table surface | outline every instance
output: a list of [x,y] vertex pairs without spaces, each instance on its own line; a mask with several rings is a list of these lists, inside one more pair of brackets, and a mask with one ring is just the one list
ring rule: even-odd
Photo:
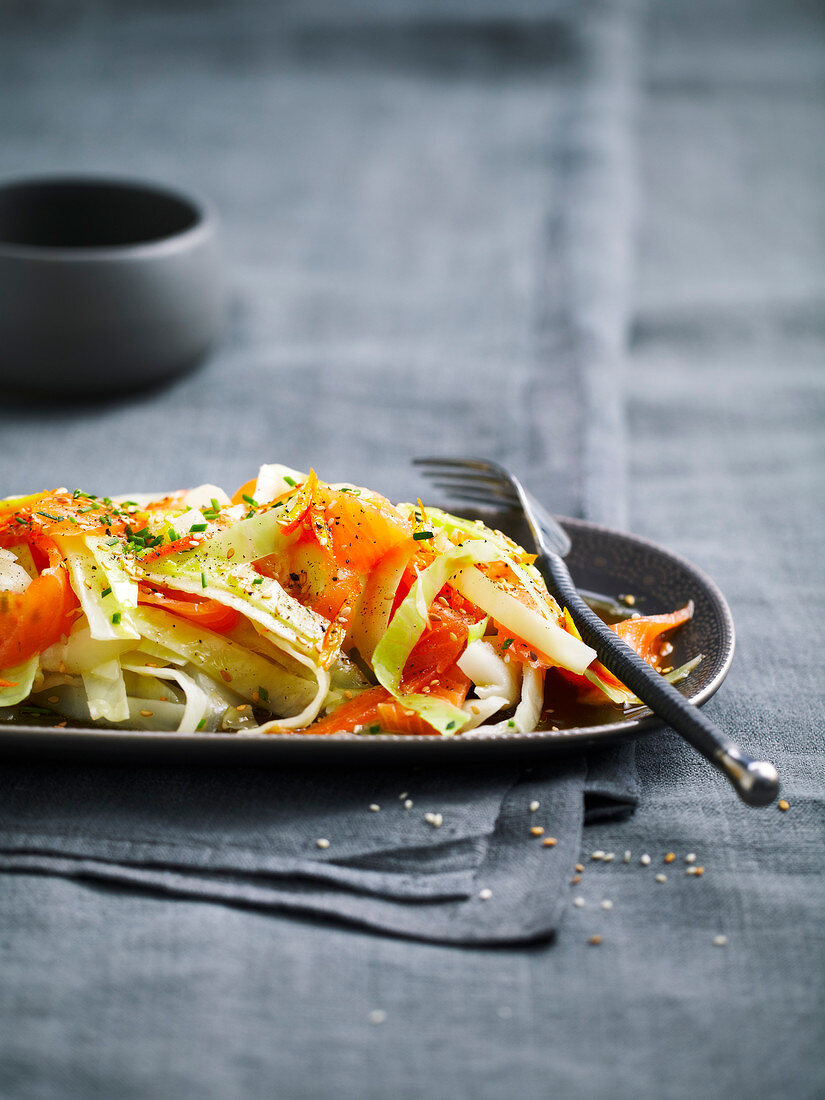
[[[825,1095],[823,816],[822,537],[825,346],[825,19],[817,4],[678,0],[649,10],[622,8],[635,74],[630,153],[637,194],[632,247],[606,258],[627,267],[627,316],[614,335],[623,357],[629,527],[695,560],[727,593],[738,628],[738,652],[729,680],[707,711],[780,767],[789,809],[749,810],[669,731],[639,742],[641,802],[633,818],[585,830],[586,871],[556,941],[550,946],[480,950],[408,942],[312,920],[34,875],[6,876],[0,894],[0,1092],[9,1097],[495,1097],[598,1096],[667,1098]],[[278,91],[301,118],[358,109],[366,120],[357,147],[338,148],[328,126],[323,147],[283,122],[279,140],[301,144],[319,194],[305,196],[302,179],[279,178],[279,196],[296,214],[278,220],[279,240],[257,239],[242,211],[262,201],[263,176],[240,168],[229,134],[236,123],[251,141],[267,110],[255,97],[273,42],[257,47],[233,5],[203,0],[171,20],[161,4],[11,5],[0,49],[11,110],[0,114],[3,172],[120,166],[222,194],[234,301],[228,338],[206,370],[159,396],[72,411],[10,402],[0,413],[0,493],[12,492],[24,477],[45,477],[56,429],[79,481],[99,475],[102,455],[116,483],[134,475],[148,446],[153,470],[172,463],[182,483],[200,481],[206,457],[230,485],[288,440],[298,459],[311,458],[313,422],[294,427],[314,387],[334,397],[351,363],[373,362],[372,332],[390,340],[400,365],[446,360],[488,386],[503,362],[529,360],[533,304],[526,293],[541,221],[518,221],[517,209],[541,210],[529,140],[547,120],[537,75],[558,56],[557,5],[518,4],[508,13],[528,28],[504,56],[500,88],[480,100],[443,65],[465,40],[468,5],[448,4],[452,21],[424,2],[416,8],[422,51],[399,50],[395,3],[379,33],[338,31],[353,72],[349,105],[329,101],[323,62],[330,40],[310,34],[308,75]],[[324,445],[328,473],[401,491],[408,452],[435,447],[445,427],[412,375],[399,368],[392,383],[407,402],[414,445],[366,436],[357,424],[341,425]],[[396,188],[425,241],[378,224],[370,246],[356,249],[338,210],[323,205],[330,172],[350,203]],[[389,72],[398,111],[429,116],[434,146],[407,148],[392,179],[369,175],[373,143],[385,140],[388,109],[368,66]],[[245,446],[230,432],[199,438],[202,397],[243,386],[250,357],[271,364],[274,394],[245,408]],[[511,254],[530,258],[493,274],[483,310],[461,298],[461,263],[489,262],[457,251],[460,232],[493,222]],[[450,209],[433,212],[405,177],[422,162],[431,184],[464,131],[478,133],[479,111],[488,125]],[[295,285],[303,248],[324,236],[339,250],[326,285]],[[512,159],[513,214],[497,208],[479,165],[499,157]],[[210,76],[209,102],[175,101],[176,73],[183,60]],[[215,156],[195,179],[187,162],[187,120],[215,138]],[[177,438],[145,439],[157,402],[172,402],[181,413]],[[487,425],[493,445],[508,453],[499,425],[530,395],[503,391]],[[447,349],[439,341],[459,315],[473,334]],[[476,8],[480,26],[500,26],[500,4]],[[629,863],[590,861],[596,849],[631,853]],[[702,877],[684,874],[689,852],[706,868]],[[405,311],[406,292],[415,281],[417,313]],[[552,504],[565,511],[563,485]]]

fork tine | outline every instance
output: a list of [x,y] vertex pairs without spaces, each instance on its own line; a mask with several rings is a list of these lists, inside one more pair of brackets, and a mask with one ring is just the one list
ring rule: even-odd
[[453,496],[468,494],[495,502],[503,502],[518,505],[518,497],[504,488],[493,484],[437,480],[433,479],[433,485],[447,494]]
[[514,498],[518,495],[512,486],[498,479],[480,475],[475,476],[471,471],[464,473],[456,472],[452,474],[440,471],[428,471],[424,473],[428,479],[444,488],[472,488],[478,490],[485,490]]
[[475,469],[501,474],[501,468],[487,460],[472,458],[443,458],[432,456],[421,456],[412,459],[412,464],[420,466],[430,466],[448,468]]
[[455,501],[471,502],[492,509],[518,510],[519,506],[515,498],[503,497],[495,497],[483,492],[474,492],[466,488],[466,490],[450,491],[449,499]]
[[423,469],[424,476],[432,478],[437,477],[449,479],[466,479],[475,482],[482,482],[500,485],[506,485],[510,488],[510,483],[501,478],[498,474],[475,468],[452,466],[448,468],[441,468],[434,465]]

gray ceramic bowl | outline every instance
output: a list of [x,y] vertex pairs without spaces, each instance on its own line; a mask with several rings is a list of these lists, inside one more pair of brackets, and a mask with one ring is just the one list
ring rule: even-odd
[[197,365],[214,340],[220,320],[222,298],[218,266],[214,217],[201,202],[185,195],[140,181],[80,177],[14,181],[0,185],[0,382],[6,390],[83,396],[129,390],[152,384]]

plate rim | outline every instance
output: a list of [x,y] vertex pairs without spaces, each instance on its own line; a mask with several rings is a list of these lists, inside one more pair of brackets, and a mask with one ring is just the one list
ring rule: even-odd
[[[327,734],[186,733],[87,727],[60,728],[0,722],[0,750],[33,748],[96,749],[100,752],[144,749],[148,760],[158,748],[167,753],[199,746],[191,761],[205,762],[233,746],[261,749],[265,743],[273,747],[272,760],[287,754],[312,756],[320,744],[324,759],[331,749],[373,753],[392,750],[395,756],[403,745],[404,753],[453,753],[459,745],[471,747],[478,753],[487,750],[565,750],[637,739],[664,727],[662,720],[649,711],[629,720],[554,731],[543,730],[526,733],[501,733],[447,737],[401,734],[379,734],[365,737],[349,733]],[[554,517],[575,536],[576,529],[625,540],[664,556],[693,576],[709,597],[722,626],[723,644],[719,654],[720,664],[714,676],[698,691],[685,697],[695,705],[702,706],[716,693],[729,672],[735,652],[736,635],[733,617],[725,596],[712,578],[686,557],[649,538],[581,518],[558,516]],[[238,763],[242,763],[248,752],[238,753]]]

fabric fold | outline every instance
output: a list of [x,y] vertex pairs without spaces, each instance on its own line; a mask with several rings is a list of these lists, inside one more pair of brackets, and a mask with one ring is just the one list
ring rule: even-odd
[[[42,764],[10,764],[4,769],[3,787],[8,797],[0,817],[0,870],[48,873],[279,910],[292,909],[428,940],[496,944],[545,938],[553,933],[567,893],[563,890],[579,851],[587,765],[576,755],[521,767],[462,769],[461,775],[399,774],[390,798],[383,804],[367,801],[353,776],[332,776],[321,766],[314,776],[311,802],[300,777],[262,768],[243,777],[237,769],[203,770],[195,776],[154,768],[131,769],[134,783],[126,783],[123,770],[102,766],[50,768]],[[608,787],[593,787],[613,815],[631,811],[636,796],[626,774],[612,768]],[[213,799],[216,790],[245,793],[246,819],[228,798]],[[161,820],[158,801],[172,807],[174,820]],[[56,829],[49,807],[61,806],[61,829]],[[441,813],[440,827],[427,822],[425,813]],[[278,806],[266,824],[267,808]]]

